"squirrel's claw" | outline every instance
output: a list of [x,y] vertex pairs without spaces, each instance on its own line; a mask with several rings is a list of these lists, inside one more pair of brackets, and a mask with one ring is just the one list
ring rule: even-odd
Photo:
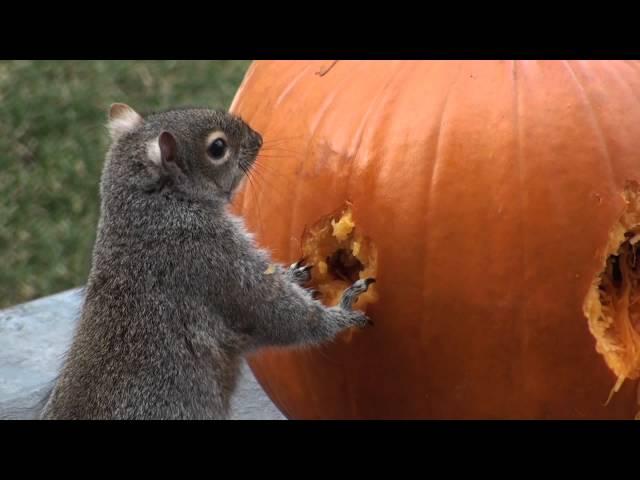
[[313,265],[305,265],[305,259],[304,257],[299,260],[291,265],[288,270],[288,275],[290,280],[299,285],[304,285],[311,279],[311,275],[310,271]]

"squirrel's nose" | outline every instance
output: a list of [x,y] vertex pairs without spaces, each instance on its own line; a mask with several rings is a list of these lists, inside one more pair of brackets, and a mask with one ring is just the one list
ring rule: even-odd
[[263,143],[263,139],[260,133],[253,131],[254,137],[256,140],[259,148],[260,147],[261,147]]

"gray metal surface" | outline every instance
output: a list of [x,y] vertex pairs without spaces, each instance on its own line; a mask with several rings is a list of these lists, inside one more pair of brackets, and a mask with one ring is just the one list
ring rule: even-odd
[[[61,364],[63,356],[70,343],[78,316],[82,297],[82,289],[75,289],[0,311],[0,415],[16,408],[29,406],[36,402],[48,385],[54,378]],[[243,367],[240,384],[232,403],[232,419],[252,419],[281,420],[285,418],[267,397],[245,363]]]

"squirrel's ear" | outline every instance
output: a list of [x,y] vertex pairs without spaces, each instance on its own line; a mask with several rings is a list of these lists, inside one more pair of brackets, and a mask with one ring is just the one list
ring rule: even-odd
[[141,123],[143,122],[143,119],[137,112],[127,105],[122,103],[115,103],[110,106],[108,126],[112,140],[115,140],[124,134],[132,130]]
[[147,144],[147,153],[148,157],[156,166],[160,167],[167,172],[176,172],[175,167],[185,172],[185,164],[179,157],[177,153],[177,142],[175,136],[171,133],[167,131],[162,131],[158,137]]
[[165,165],[176,161],[176,156],[177,146],[175,137],[171,133],[167,131],[163,131],[158,138],[159,154],[160,152],[159,158],[160,162]]

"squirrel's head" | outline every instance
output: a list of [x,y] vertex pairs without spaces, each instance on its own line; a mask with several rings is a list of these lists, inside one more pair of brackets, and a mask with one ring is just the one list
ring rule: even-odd
[[173,110],[142,116],[126,104],[116,103],[110,107],[108,126],[112,141],[109,158],[111,172],[110,181],[122,182],[150,193],[172,191],[191,197],[195,196],[229,201],[254,162],[262,144],[262,137],[240,118],[227,112],[202,108],[189,108]]

